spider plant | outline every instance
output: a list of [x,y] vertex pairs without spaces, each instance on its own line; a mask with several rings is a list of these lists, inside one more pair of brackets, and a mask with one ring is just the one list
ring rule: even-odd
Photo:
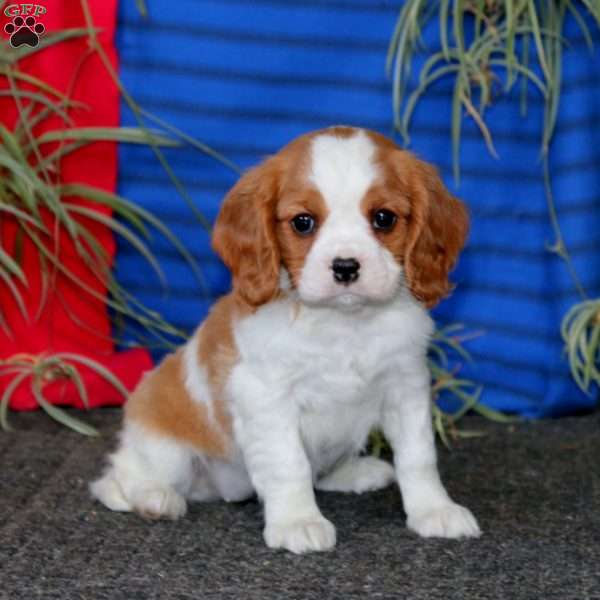
[[[407,0],[401,9],[389,47],[386,64],[388,73],[392,77],[393,93],[394,123],[408,144],[411,118],[420,98],[440,79],[452,79],[453,85],[451,130],[453,154],[454,177],[459,181],[461,128],[464,113],[472,118],[477,125],[492,155],[497,156],[492,135],[485,121],[485,110],[502,89],[507,93],[516,85],[520,85],[522,114],[526,115],[528,82],[533,83],[545,100],[545,116],[541,138],[542,152],[547,152],[555,128],[560,98],[563,38],[563,29],[566,15],[573,14],[588,44],[592,48],[592,37],[582,13],[586,9],[600,26],[600,0],[555,0],[551,1],[515,0]],[[421,50],[421,31],[434,17],[438,19],[441,50],[429,54],[420,70],[414,89],[408,94],[409,82],[416,54]]]
[[[173,338],[182,338],[185,334],[168,323],[157,313],[144,306],[115,280],[111,270],[111,258],[89,227],[90,222],[100,224],[131,244],[150,264],[160,281],[166,286],[164,275],[151,249],[151,230],[163,235],[175,246],[202,284],[202,274],[196,262],[174,234],[156,217],[130,200],[104,190],[80,183],[62,183],[60,177],[61,159],[98,140],[148,145],[170,177],[173,184],[204,226],[209,226],[165,158],[162,148],[189,145],[238,171],[235,165],[207,146],[141,108],[122,85],[98,39],[87,1],[82,0],[81,5],[86,23],[85,27],[64,30],[44,36],[37,47],[11,48],[7,42],[0,43],[0,76],[4,76],[9,87],[0,89],[0,97],[10,98],[16,106],[18,117],[12,129],[0,124],[0,219],[9,217],[18,229],[14,248],[0,247],[0,290],[8,292],[25,319],[30,319],[25,301],[28,290],[27,276],[21,264],[22,247],[26,240],[33,245],[38,253],[42,291],[35,317],[40,315],[51,292],[59,293],[53,284],[57,276],[61,276],[91,300],[107,304],[115,320],[127,317],[138,323],[145,334],[162,345],[171,345]],[[87,39],[89,49],[80,64],[92,53],[96,52],[138,120],[138,127],[75,127],[72,118],[73,111],[87,108],[70,97],[77,74],[66,92],[59,91],[44,81],[21,70],[18,63],[22,58],[68,40],[82,37]],[[73,381],[85,406],[87,395],[77,365],[86,365],[125,393],[123,385],[99,363],[77,354],[57,353],[32,357],[17,354],[0,362],[0,377],[12,377],[0,401],[0,427],[8,428],[7,411],[11,397],[21,382],[30,379],[32,393],[42,408],[52,417],[82,433],[92,434],[94,430],[46,401],[43,392],[45,383],[61,378]],[[59,259],[59,236],[69,236],[79,258],[101,286],[90,286]],[[50,120],[60,124],[54,129],[38,134],[39,126]],[[0,327],[10,336],[9,324],[0,311]],[[95,211],[90,205],[106,207],[111,211]],[[84,198],[91,203],[72,202],[72,198]],[[76,320],[65,301],[61,299],[68,313]],[[108,297],[97,289],[108,289]],[[145,3],[138,1],[141,10]]]

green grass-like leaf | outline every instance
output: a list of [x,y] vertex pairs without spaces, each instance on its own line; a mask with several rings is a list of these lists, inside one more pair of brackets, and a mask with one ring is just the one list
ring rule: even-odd
[[574,305],[567,313],[561,322],[561,334],[563,339],[571,373],[575,381],[582,391],[589,394],[593,383],[600,387],[600,299],[586,300]]
[[32,390],[38,404],[51,418],[71,429],[83,435],[92,436],[97,436],[98,432],[95,428],[69,414],[68,412],[48,402],[45,398],[41,390],[38,379],[34,379]]
[[81,141],[91,143],[99,141],[110,141],[127,143],[142,144],[147,145],[150,139],[154,144],[169,147],[176,147],[181,145],[178,141],[159,132],[154,130],[144,130],[133,127],[71,127],[73,128],[50,131],[39,136],[36,141],[38,145],[61,141]]
[[30,373],[26,370],[20,369],[16,371],[16,375],[6,387],[0,400],[0,425],[4,431],[9,431],[13,429],[8,422],[8,408],[11,397],[17,388],[26,378],[30,376]]

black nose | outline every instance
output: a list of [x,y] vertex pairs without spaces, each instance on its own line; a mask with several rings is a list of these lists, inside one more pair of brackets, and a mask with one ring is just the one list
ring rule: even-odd
[[360,262],[353,258],[335,258],[332,264],[332,268],[335,281],[346,285],[355,282],[359,277]]

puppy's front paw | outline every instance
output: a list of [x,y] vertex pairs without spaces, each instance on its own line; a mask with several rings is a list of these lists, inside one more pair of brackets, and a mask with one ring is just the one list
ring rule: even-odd
[[284,548],[294,553],[299,554],[314,551],[323,551],[332,549],[336,542],[336,533],[334,525],[322,516],[318,516],[311,518],[295,520],[283,523],[268,524],[264,531],[264,538],[267,545],[271,548]]
[[409,516],[407,520],[407,527],[423,537],[441,537],[446,538],[479,537],[481,532],[476,519],[468,509],[455,503],[449,503],[439,508]]

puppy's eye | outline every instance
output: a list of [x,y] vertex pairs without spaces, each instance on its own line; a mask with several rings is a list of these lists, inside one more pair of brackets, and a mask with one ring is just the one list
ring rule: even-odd
[[380,209],[373,214],[372,221],[372,225],[375,230],[380,231],[390,231],[396,223],[397,219],[396,215],[392,211],[385,209]]
[[295,232],[299,234],[304,236],[312,234],[316,228],[316,220],[310,215],[306,213],[297,215],[291,219],[290,223]]

